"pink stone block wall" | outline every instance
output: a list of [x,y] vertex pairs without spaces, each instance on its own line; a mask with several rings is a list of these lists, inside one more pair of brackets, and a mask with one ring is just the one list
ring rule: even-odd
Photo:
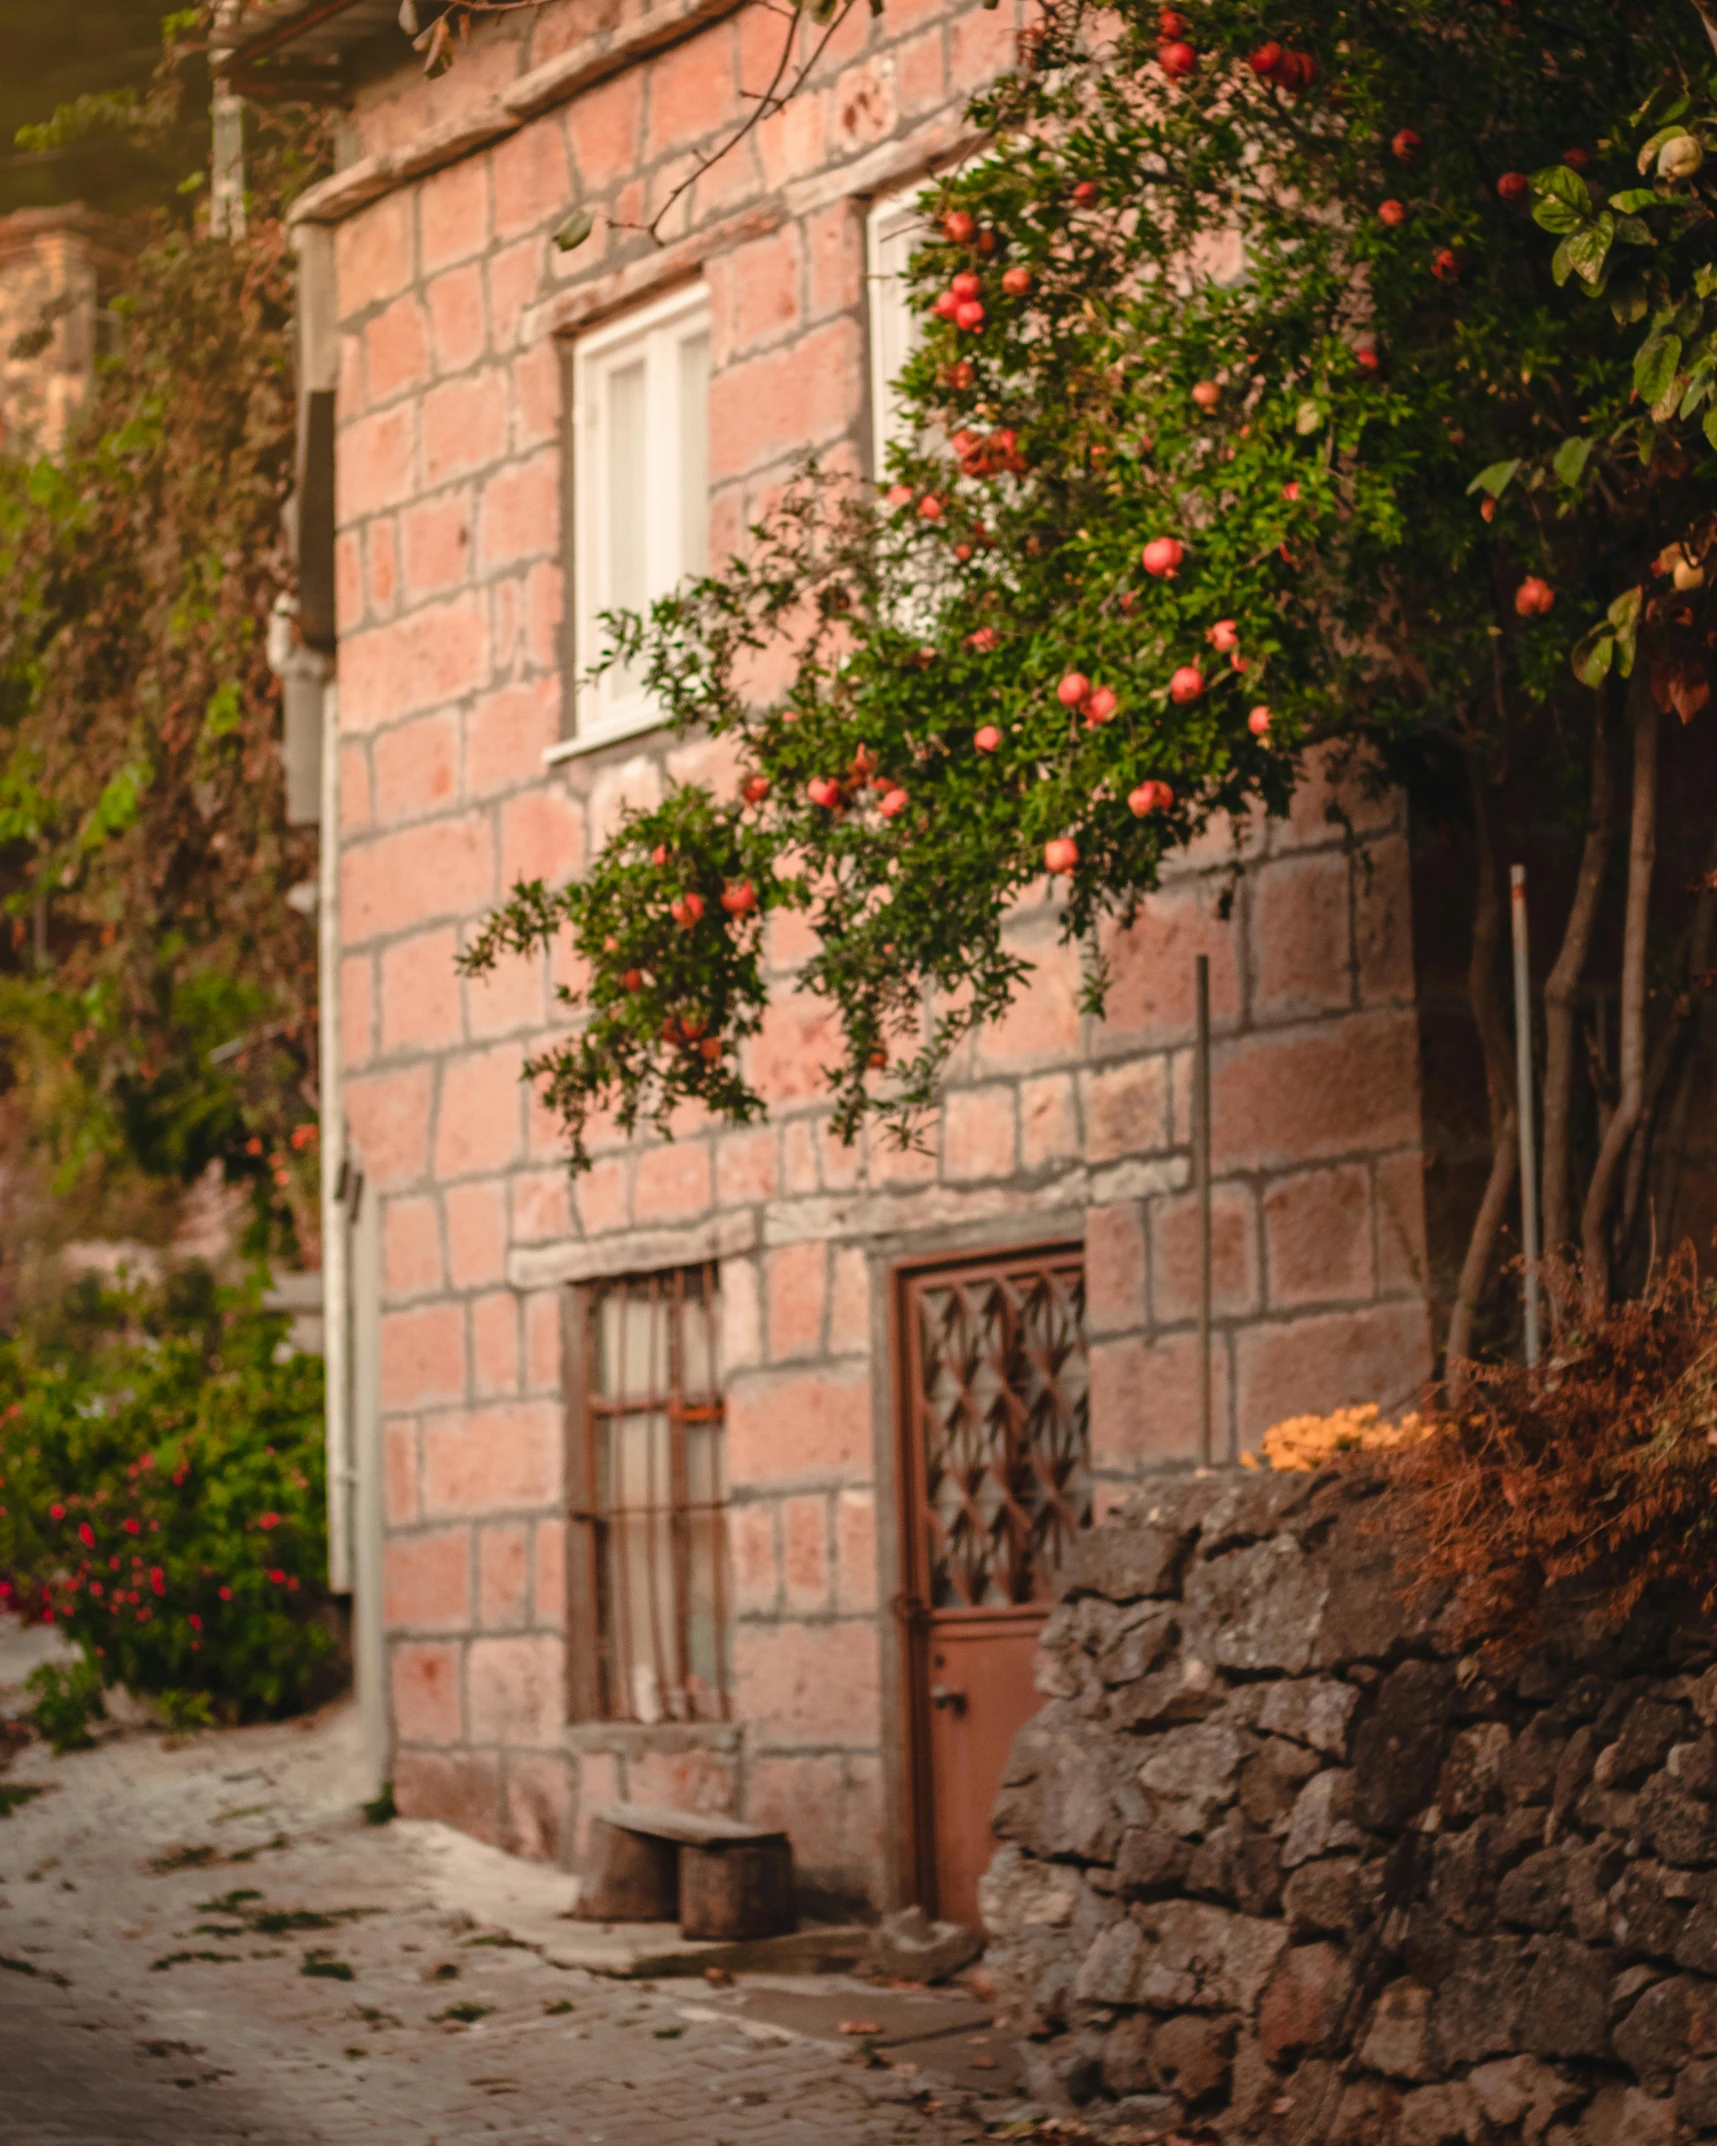
[[[1181,862],[1132,932],[1108,940],[1114,985],[1104,1022],[1080,1014],[1078,969],[1047,899],[1025,903],[1014,928],[1038,975],[1010,1016],[962,1054],[923,1155],[835,1142],[817,1068],[831,1040],[827,1015],[792,988],[806,944],[787,921],[772,942],[779,1001],[749,1053],[771,1117],[737,1132],[688,1117],[672,1143],[597,1134],[595,1169],[574,1184],[519,1067],[557,1021],[549,964],[516,964],[479,985],[458,978],[452,955],[516,875],[579,872],[623,807],[720,761],[658,732],[544,769],[563,722],[562,328],[653,294],[652,275],[701,273],[712,303],[711,514],[716,550],[734,540],[808,445],[859,468],[869,457],[864,240],[866,197],[915,176],[957,139],[959,96],[1009,57],[1013,11],[927,0],[846,26],[817,82],[692,192],[665,257],[616,222],[649,206],[764,74],[773,18],[748,8],[614,75],[492,145],[372,202],[339,225],[343,981],[349,1120],[385,1220],[381,1358],[395,1785],[403,1809],[440,1815],[523,1852],[571,1857],[590,1803],[615,1795],[735,1811],[789,1826],[812,1894],[881,1899],[899,1768],[886,1725],[894,1624],[880,1604],[896,1549],[886,1328],[889,1264],[911,1253],[1085,1240],[1094,1445],[1102,1500],[1196,1452],[1196,1217],[1187,1192],[1194,954],[1209,954],[1214,1030],[1216,1397],[1219,1451],[1296,1409],[1407,1395],[1429,1369],[1406,839],[1396,804],[1346,795],[1350,837],[1314,780],[1287,822],[1251,830],[1230,917],[1218,915],[1234,853],[1214,836]],[[719,1229],[748,1248],[720,1260],[732,1519],[734,1725],[710,1730],[568,1725],[566,1559],[566,1440],[555,1248],[589,1246],[584,1271],[628,1271],[667,1230],[688,1246]],[[566,0],[481,37],[448,78],[382,83],[354,116],[358,150],[393,148],[578,40],[581,8]],[[563,257],[548,242],[575,198],[606,211],[588,248]]]

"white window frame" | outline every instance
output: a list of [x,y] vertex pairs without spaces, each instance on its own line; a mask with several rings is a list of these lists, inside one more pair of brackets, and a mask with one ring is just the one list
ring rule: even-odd
[[[576,736],[550,752],[554,760],[653,728],[665,718],[657,702],[613,671],[594,681],[587,675],[606,645],[600,612],[618,607],[609,589],[608,386],[617,370],[641,357],[645,367],[643,489],[646,603],[670,591],[688,572],[705,570],[708,557],[688,558],[684,537],[683,442],[679,351],[685,343],[709,331],[709,296],[700,282],[578,337],[573,350],[572,439],[574,511],[572,653]],[[708,427],[706,402],[703,443],[707,469]]]
[[873,202],[867,220],[868,321],[871,380],[873,478],[880,482],[887,474],[887,448],[907,435],[894,382],[924,337],[925,323],[909,304],[905,270],[912,250],[931,230],[917,202],[929,178],[925,175]]

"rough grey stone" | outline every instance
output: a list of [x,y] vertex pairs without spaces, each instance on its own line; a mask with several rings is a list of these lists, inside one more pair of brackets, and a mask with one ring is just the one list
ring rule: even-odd
[[1153,1739],[1136,1773],[1140,1785],[1153,1797],[1160,1823],[1168,1830],[1189,1838],[1206,1832],[1217,1812],[1232,1802],[1238,1791],[1238,1772],[1249,1751],[1251,1739],[1245,1738],[1225,1720],[1215,1719],[1199,1725],[1172,1729]]
[[1293,1872],[1283,1889],[1282,1908],[1295,1934],[1348,1934],[1358,1920],[1360,1903],[1359,1865],[1357,1857],[1341,1856],[1304,1864]]
[[1231,2015],[1183,2014],[1161,2021],[1153,2038],[1152,2057],[1155,2083],[1166,2094],[1173,2094],[1187,2110],[1195,2110],[1225,2095],[1231,2079],[1233,2055],[1239,2024]]
[[1506,1936],[1460,1940],[1450,1951],[1448,1971],[1440,1978],[1433,1998],[1431,2024],[1441,2056],[1451,2064],[1472,2064],[1493,2056],[1510,2054],[1524,2047],[1520,2032],[1524,1982],[1519,1941]]
[[1271,1737],[1244,1767],[1239,1784],[1239,1803],[1250,1824],[1267,1831],[1288,1817],[1304,1781],[1321,1768],[1318,1753],[1279,1737]]
[[1570,1940],[1552,1937],[1541,1940],[1525,1981],[1521,2011],[1520,2042],[1528,2052],[1546,2058],[1601,2060],[1609,2055],[1608,1976],[1601,1956]]
[[1655,1698],[1643,1695],[1630,1706],[1618,1737],[1601,1756],[1594,1771],[1602,1786],[1624,1788],[1635,1786],[1663,1766],[1673,1745],[1685,1736],[1689,1722],[1683,1708],[1663,1704]]
[[1589,1779],[1599,1746],[1596,1730],[1589,1724],[1581,1724],[1569,1737],[1558,1763],[1552,1790],[1552,1813],[1559,1821],[1576,1804]]
[[1252,1674],[1273,1671],[1300,1676],[1312,1665],[1317,1628],[1329,1595],[1329,1574],[1324,1560],[1306,1555],[1292,1536],[1281,1535],[1194,1565],[1187,1579],[1185,1629],[1188,1649],[1217,1667]]
[[1132,1683],[1159,1667],[1178,1636],[1177,1612],[1169,1605],[1143,1604],[1118,1614],[1116,1627],[1096,1656],[1097,1675],[1106,1687]]
[[1036,1927],[1062,1927],[1072,1922],[1083,1892],[1077,1871],[1063,1865],[1044,1863],[1023,1853],[1017,1846],[1004,1845],[993,1858],[979,1884],[979,1905],[984,1925],[993,1940],[1004,1940]]
[[1430,2040],[1431,1991],[1414,1980],[1403,1978],[1389,1984],[1378,1997],[1358,2053],[1362,2063],[1390,2077],[1410,2081],[1430,2080],[1437,2067]]
[[1427,1804],[1427,1785],[1438,1777],[1456,1685],[1450,1665],[1409,1659],[1383,1679],[1372,1714],[1361,1725],[1354,1741],[1355,1815],[1360,1824],[1370,1830],[1397,1830]]
[[1308,1746],[1313,1750],[1342,1761],[1348,1756],[1351,1724],[1360,1695],[1355,1687],[1327,1676],[1304,1679],[1287,1679],[1267,1686],[1257,1725],[1267,1732]]
[[1544,1932],[1554,1930],[1567,1910],[1567,1857],[1560,1849],[1548,1849],[1531,1856],[1503,1876],[1496,1892],[1496,1912],[1499,1920],[1512,1927]]
[[1612,1892],[1610,1932],[1619,1949],[1665,1959],[1675,1954],[1685,1918],[1683,1905],[1667,1893],[1666,1880],[1670,1875],[1660,1864],[1641,1861],[1630,1866]]
[[1309,2052],[1327,2049],[1333,2041],[1351,1991],[1351,1974],[1344,1952],[1324,1940],[1293,1945],[1281,1955],[1260,2002],[1257,2028],[1259,2043],[1266,2060],[1278,2067]]
[[1602,1840],[1573,1850],[1567,1860],[1569,1908],[1575,1934],[1585,1943],[1596,1943],[1608,1937],[1610,1913],[1609,1894],[1621,1875],[1626,1863],[1619,1842]]
[[1513,1739],[1506,1725],[1498,1722],[1483,1722],[1457,1732],[1451,1743],[1438,1782],[1436,1802],[1446,1818],[1458,1821],[1478,1816],[1502,1801],[1502,1768]]
[[1061,1599],[1092,1594],[1117,1603],[1177,1594],[1181,1573],[1195,1541],[1196,1521],[1182,1522],[1169,1500],[1153,1509],[1163,1516],[1156,1522],[1138,1507],[1127,1507],[1104,1525],[1078,1534],[1062,1561],[1057,1582]]
[[1616,2055],[1654,2092],[1664,2092],[1693,2046],[1693,2000],[1700,1987],[1684,1976],[1655,1983],[1640,1995],[1622,2020],[1611,2031]]
[[912,1906],[883,1917],[872,1933],[865,1961],[870,1970],[886,1976],[932,1984],[948,1979],[973,1962],[983,1950],[983,1941],[965,1925],[932,1920],[921,1906]]
[[1451,2146],[1451,2142],[1473,2140],[1479,2136],[1477,2122],[1480,2112],[1477,2096],[1466,2081],[1452,2081],[1416,2088],[1402,2098],[1397,2135],[1399,2146]]
[[1117,1728],[1144,1731],[1199,1721],[1224,1707],[1227,1690],[1206,1661],[1194,1656],[1183,1656],[1181,1660],[1131,1683],[1118,1686],[1110,1695],[1108,1713],[1110,1722]]
[[1717,1801],[1717,1738],[1707,1733],[1696,1740],[1676,1744],[1670,1749],[1666,1762],[1666,1769],[1688,1793],[1707,1801]]
[[1704,2131],[1717,2128],[1717,2061],[1703,2060],[1688,2064],[1676,2080],[1674,2108],[1677,2121],[1693,2130]]
[[1230,1806],[1202,1841],[1193,1846],[1186,1868],[1184,1889],[1198,1897],[1215,1899],[1249,1914],[1275,1913],[1281,1899],[1280,1851],[1275,1841],[1249,1829],[1239,1809]]
[[1116,1879],[1123,1889],[1144,1893],[1182,1889],[1193,1851],[1190,1843],[1172,1834],[1150,1827],[1131,1827],[1124,1833],[1116,1865]]
[[1672,2101],[1657,2099],[1628,2084],[1613,2081],[1601,2086],[1580,2116],[1575,2134],[1581,2146],[1670,2146],[1675,2136],[1675,2111]]
[[1280,1924],[1251,1918],[1200,1902],[1174,1901],[1138,1905],[1131,1918],[1102,1933],[1078,1968],[1076,1996],[1089,2003],[1143,2005],[1159,2011],[1206,2010],[1251,2012],[1288,1935]]
[[1533,1806],[1548,1804],[1553,1794],[1557,1768],[1566,1740],[1566,1732],[1548,1716],[1539,1716],[1530,1721],[1512,1741],[1500,1764],[1499,1777],[1504,1796],[1512,1803]]
[[1717,1808],[1686,1791],[1681,1784],[1665,1773],[1650,1779],[1639,1793],[1636,1823],[1640,1834],[1665,1861],[1685,1867],[1701,1867],[1717,1864]]
[[1295,1801],[1282,1846],[1282,1865],[1288,1870],[1337,1850],[1360,1845],[1363,1837],[1351,1819],[1355,1798],[1355,1774],[1345,1769],[1326,1769],[1305,1784]]

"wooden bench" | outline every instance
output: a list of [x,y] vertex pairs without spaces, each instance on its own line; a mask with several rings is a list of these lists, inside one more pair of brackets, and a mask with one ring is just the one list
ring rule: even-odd
[[586,1871],[575,1914],[581,1919],[610,1923],[678,1921],[683,1938],[733,1941],[782,1935],[795,1928],[792,1852],[787,1834],[718,1816],[633,1804],[607,1803],[592,1808]]

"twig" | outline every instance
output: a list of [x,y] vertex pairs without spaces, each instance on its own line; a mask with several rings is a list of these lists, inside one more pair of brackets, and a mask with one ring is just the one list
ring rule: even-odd
[[804,61],[789,87],[783,92],[780,85],[788,72],[805,0],[796,0],[788,16],[788,27],[773,74],[766,89],[756,97],[754,109],[718,148],[698,161],[691,172],[672,189],[648,225],[625,224],[620,227],[646,230],[651,239],[660,245],[661,226],[682,197],[717,164],[733,152],[763,120],[785,107],[798,93],[817,64],[827,46],[857,4],[857,0],[844,0],[829,20],[809,57]]

